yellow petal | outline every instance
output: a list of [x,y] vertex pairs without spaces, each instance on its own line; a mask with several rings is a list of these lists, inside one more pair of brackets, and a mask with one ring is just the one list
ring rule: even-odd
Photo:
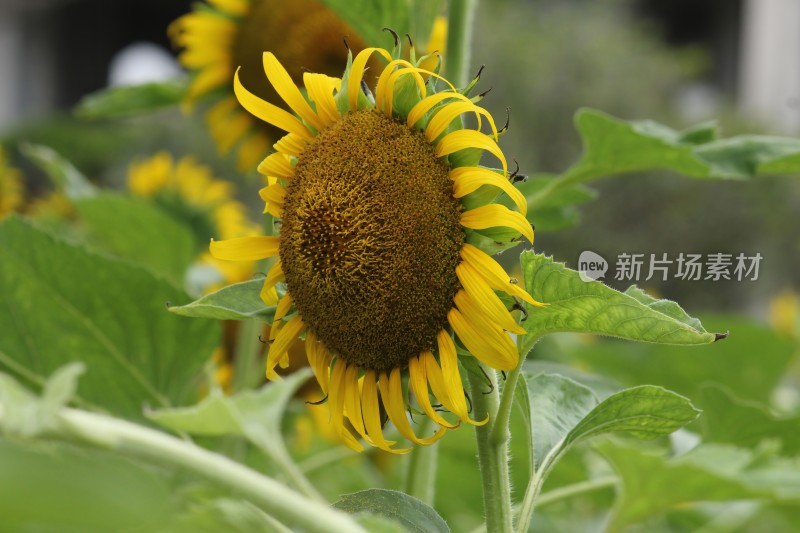
[[523,289],[519,286],[510,282],[509,277],[503,268],[490,256],[478,248],[465,242],[461,250],[461,256],[465,263],[481,276],[492,289],[503,291],[511,295],[518,297],[532,305],[542,307],[546,305],[536,301]]
[[290,156],[297,157],[304,151],[306,144],[306,138],[302,136],[290,133],[290,134],[284,136],[275,143],[274,148],[279,152],[285,155]]
[[497,139],[497,129],[493,118],[489,112],[471,102],[455,102],[441,107],[436,113],[430,121],[425,131],[425,135],[429,142],[434,142],[447,128],[453,121],[462,114],[471,112],[476,116],[477,122],[477,130],[481,129],[481,116],[483,116],[489,121],[493,134]]
[[455,305],[461,303],[464,308],[459,307],[465,315],[478,315],[487,319],[506,330],[516,334],[525,334],[525,330],[518,325],[509,311],[496,294],[474,270],[466,263],[463,262],[456,267],[456,273],[464,289],[455,295],[459,298]]
[[441,426],[433,436],[426,438],[418,438],[413,431],[406,416],[405,406],[402,383],[399,368],[393,368],[388,378],[385,373],[381,374],[379,385],[384,406],[390,419],[401,434],[406,438],[416,444],[423,445],[429,445],[435,442],[444,435],[446,429]]
[[[351,442],[355,440],[347,429],[344,424],[344,415],[346,386],[345,377],[347,369],[345,362],[338,358],[334,363],[330,385],[328,403],[331,413],[331,424],[334,430],[344,442]],[[364,447],[359,444],[357,451],[362,451]]]
[[264,52],[262,57],[264,69],[268,79],[277,92],[290,108],[306,122],[318,131],[323,127],[322,122],[303,96],[300,91],[294,83],[286,70],[271,52]]
[[339,120],[340,116],[334,98],[333,91],[341,84],[341,80],[327,76],[323,74],[309,73],[304,73],[303,80],[310,99],[316,104],[317,114],[324,125],[329,125]]
[[413,65],[408,61],[401,59],[396,59],[389,62],[389,63],[382,71],[377,83],[375,95],[376,105],[379,110],[383,108],[383,105],[386,91],[389,86],[389,81],[394,70],[399,65],[401,65],[413,68]]
[[373,445],[385,451],[397,454],[402,454],[410,452],[412,448],[396,449],[391,448],[396,442],[385,440],[382,431],[375,371],[369,369],[365,374],[363,383],[362,396],[362,414],[367,432]]
[[250,3],[246,0],[208,0],[209,4],[214,6],[230,15],[239,16],[245,15],[249,11]]
[[430,111],[436,105],[448,99],[457,99],[466,102],[470,102],[469,98],[457,92],[444,91],[428,96],[416,104],[414,106],[409,113],[407,119],[407,126],[412,127]]
[[282,268],[282,264],[279,259],[268,271],[261,290],[261,299],[268,305],[275,305],[276,301],[273,300],[277,297],[277,295],[274,289],[276,284],[284,279],[284,274]]
[[456,309],[451,309],[448,315],[448,321],[457,335],[472,354],[487,365],[499,370],[510,370],[516,367],[518,360],[518,354],[514,344],[505,332],[499,328],[482,328],[480,332]]
[[282,153],[278,152],[270,155],[261,162],[258,167],[258,172],[264,176],[281,178],[286,179],[290,179],[294,174],[294,168],[288,157]]
[[426,88],[425,81],[421,74],[422,69],[414,68],[404,68],[393,72],[388,77],[386,93],[380,101],[376,98],[376,105],[378,109],[383,111],[387,116],[392,117],[394,92],[394,86],[400,77],[411,74],[414,78],[421,97],[426,97]]
[[315,335],[311,331],[307,331],[305,345],[307,358],[310,366],[324,394],[328,394],[329,389],[331,357],[323,345],[317,343]]
[[293,300],[290,294],[286,294],[280,301],[277,305],[273,321],[273,325],[283,319],[291,308]]
[[442,157],[469,148],[475,148],[489,152],[497,157],[501,163],[504,174],[507,174],[507,162],[504,155],[494,139],[476,130],[458,130],[448,134],[440,140],[436,147],[436,153],[437,157]]
[[348,78],[347,93],[349,108],[352,112],[358,110],[358,99],[361,88],[361,83],[366,65],[373,53],[378,53],[384,57],[388,63],[392,58],[388,51],[378,48],[366,48],[358,53],[352,64]]
[[311,140],[312,135],[303,123],[296,117],[283,109],[263,100],[250,92],[241,84],[237,69],[234,79],[234,92],[241,105],[249,112],[261,120],[287,132],[292,133],[306,140]]
[[462,213],[461,218],[461,225],[468,228],[475,229],[485,229],[495,227],[509,227],[524,235],[532,244],[534,240],[534,235],[532,226],[522,214],[511,210],[504,206],[496,204],[487,204]]
[[478,167],[460,167],[450,170],[450,177],[454,184],[454,197],[460,198],[473,192],[483,185],[489,185],[499,188],[513,200],[520,212],[524,215],[527,213],[527,202],[524,196],[507,178],[500,174],[489,169]]
[[356,432],[364,438],[368,438],[366,432],[362,417],[361,398],[358,381],[358,366],[352,365],[347,368],[344,379],[345,383],[345,407],[347,416]]
[[454,428],[458,425],[449,422],[436,412],[431,404],[428,389],[428,381],[426,375],[425,367],[418,357],[412,357],[409,361],[409,382],[416,399],[425,414],[432,420],[441,426],[449,428]]
[[469,415],[462,382],[459,371],[456,347],[449,333],[442,329],[437,336],[437,340],[441,369],[436,363],[435,358],[431,355],[425,362],[428,377],[432,384],[434,381],[441,382],[441,386],[445,389],[445,394],[449,399],[452,407],[447,407],[462,420],[474,425],[482,425],[489,421],[488,415],[484,420],[479,422],[472,419]]
[[283,356],[287,353],[290,345],[300,334],[303,330],[305,326],[300,316],[296,315],[285,324],[280,330],[269,348],[267,360],[267,373],[270,374]]
[[252,237],[244,237],[218,241],[212,240],[210,244],[210,252],[213,257],[217,259],[236,261],[254,261],[274,256],[278,254],[280,241],[279,237],[269,236],[254,236]]
[[259,192],[260,197],[265,201],[265,207],[264,212],[269,213],[278,218],[283,218],[283,206],[286,193],[286,189],[277,183],[261,189]]

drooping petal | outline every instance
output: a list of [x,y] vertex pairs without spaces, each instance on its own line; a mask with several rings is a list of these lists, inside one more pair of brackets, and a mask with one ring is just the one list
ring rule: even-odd
[[401,434],[407,439],[419,445],[429,445],[435,442],[444,435],[446,428],[440,427],[433,436],[426,438],[418,438],[413,431],[406,416],[405,405],[402,383],[399,368],[393,368],[388,377],[385,373],[382,373],[379,381],[379,385],[383,404],[390,419]]
[[300,334],[304,330],[305,326],[300,316],[296,315],[291,319],[280,329],[269,348],[266,367],[267,377],[271,380],[275,375],[274,368],[287,353],[290,345]]
[[268,271],[263,284],[260,295],[262,300],[268,305],[275,305],[277,296],[276,292],[274,288],[276,284],[284,279],[284,274],[282,268],[282,264],[279,259]]
[[388,441],[384,438],[381,425],[378,394],[375,371],[369,369],[365,374],[363,383],[362,396],[362,414],[367,432],[373,445],[385,451],[397,454],[402,454],[410,452],[412,448],[393,449],[394,441]]
[[263,100],[247,90],[242,84],[239,78],[238,68],[234,77],[234,92],[238,100],[247,111],[261,120],[287,132],[292,133],[306,140],[312,140],[312,135],[306,126],[296,117],[283,109]]
[[331,413],[331,425],[346,445],[359,452],[363,451],[363,446],[357,442],[348,429],[344,426],[344,414],[346,387],[345,377],[347,369],[345,362],[338,358],[334,363],[331,377],[328,401],[328,405]]
[[431,384],[441,382],[441,386],[445,389],[445,395],[449,398],[450,404],[447,408],[462,420],[474,425],[483,425],[489,420],[488,416],[482,421],[476,421],[470,418],[460,375],[456,347],[448,331],[442,330],[437,336],[437,342],[441,369],[436,363],[435,358],[431,355],[425,362],[428,378]]
[[368,438],[366,432],[362,417],[361,396],[358,380],[358,367],[355,365],[350,365],[347,369],[344,379],[345,381],[345,407],[347,416],[356,432],[364,438]]
[[457,424],[450,423],[435,411],[430,401],[428,389],[428,382],[425,367],[418,357],[412,357],[409,361],[409,383],[416,399],[425,414],[432,420],[441,426],[453,429]]
[[277,59],[271,52],[264,52],[262,57],[263,61],[264,70],[270,82],[277,92],[290,108],[308,124],[318,131],[324,126],[322,122],[303,96],[285,69]]
[[481,124],[481,116],[485,117],[489,122],[495,138],[497,137],[497,129],[493,118],[489,112],[484,109],[477,106],[471,102],[454,102],[440,108],[429,122],[425,132],[426,137],[429,142],[434,142],[448,127],[455,119],[465,113],[473,113],[476,117],[478,122],[477,129],[480,130]]
[[218,241],[212,240],[210,246],[210,252],[213,257],[217,259],[236,261],[253,261],[263,259],[277,255],[279,251],[279,245],[280,241],[279,237],[269,236],[251,236]]
[[527,202],[524,196],[507,178],[500,174],[486,168],[476,167],[458,167],[450,171],[450,177],[454,184],[454,195],[457,199],[463,197],[473,192],[483,185],[488,185],[499,188],[509,196],[514,202],[521,214],[525,215],[527,212]]
[[527,238],[533,244],[534,236],[533,229],[530,223],[521,213],[513,211],[504,206],[496,204],[487,204],[462,213],[461,218],[461,225],[468,228],[480,230],[495,227],[508,227],[517,231]]
[[472,354],[487,365],[499,370],[510,370],[516,367],[518,360],[518,353],[514,344],[505,332],[499,328],[484,328],[479,331],[456,309],[451,309],[448,314],[448,321],[456,334]]
[[317,343],[315,335],[311,331],[307,331],[305,347],[309,364],[324,394],[328,394],[330,378],[330,364],[332,358],[323,345]]
[[460,299],[455,303],[460,303],[466,308],[461,311],[467,315],[475,314],[484,316],[492,322],[506,330],[516,334],[524,334],[525,330],[518,325],[506,307],[495,293],[475,271],[465,263],[461,263],[456,268],[456,274],[464,289],[455,295]]
[[457,92],[445,91],[433,94],[425,98],[416,104],[412,108],[409,113],[406,122],[409,127],[414,127],[418,121],[424,117],[427,113],[437,105],[448,99],[458,99],[466,102],[470,102],[469,98]]
[[461,252],[461,256],[465,263],[482,277],[492,289],[503,291],[514,296],[518,297],[532,305],[540,307],[547,305],[536,301],[523,289],[519,286],[510,282],[508,275],[498,263],[490,256],[475,246],[465,243],[462,247]]

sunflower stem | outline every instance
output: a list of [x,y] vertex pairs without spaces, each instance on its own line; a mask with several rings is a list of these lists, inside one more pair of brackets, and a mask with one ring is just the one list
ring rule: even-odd
[[[433,506],[435,495],[435,486],[438,461],[438,441],[429,446],[418,446],[414,448],[408,460],[405,488],[405,492],[429,505]],[[419,429],[419,434],[428,434],[434,426],[433,422],[427,417],[423,417]]]
[[469,71],[471,55],[471,44],[472,24],[478,0],[450,0],[449,17],[446,50],[446,58],[445,65],[446,77],[457,87],[464,87],[469,79]]
[[[486,425],[476,427],[476,436],[479,464],[482,479],[484,510],[487,531],[494,533],[512,533],[511,495],[508,459],[508,432],[504,433],[505,437],[498,440],[493,438],[493,428],[500,404],[500,400],[496,372],[480,363],[489,379],[488,385],[484,376],[468,373],[475,420],[480,420],[489,415],[490,421]],[[486,391],[487,385],[491,390]]]
[[[307,498],[280,483],[228,458],[162,432],[109,416],[71,408],[64,408],[58,414],[59,423],[47,435],[72,442],[77,437],[83,441],[106,450],[110,449],[123,455],[156,462],[178,468],[182,468],[216,482],[239,494],[275,519],[288,526],[310,532],[329,533],[366,533],[363,529],[348,516],[325,505]],[[0,409],[0,423],[4,413]]]

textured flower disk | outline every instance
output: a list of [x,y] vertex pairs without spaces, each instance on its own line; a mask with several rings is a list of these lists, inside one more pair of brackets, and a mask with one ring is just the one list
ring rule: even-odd
[[[266,277],[261,296],[270,304],[269,291],[283,281],[287,291],[277,304],[266,368],[268,378],[277,378],[275,367],[287,365],[289,344],[304,334],[308,360],[329,403],[332,427],[350,448],[362,450],[358,437],[369,444],[396,453],[409,451],[384,437],[380,405],[403,437],[416,444],[430,444],[461,422],[483,424],[470,418],[459,371],[455,336],[471,354],[494,369],[509,370],[518,364],[518,353],[509,333],[524,334],[496,290],[540,306],[489,256],[470,242],[467,229],[479,232],[490,229],[513,238],[521,234],[532,242],[533,230],[525,218],[526,200],[508,179],[506,159],[497,145],[497,130],[491,115],[437,74],[381,49],[371,48],[357,54],[341,79],[305,72],[306,98],[293,82],[291,76],[271,52],[262,56],[266,78],[294,115],[244,88],[237,72],[233,89],[242,106],[256,117],[287,132],[258,168],[269,184],[260,192],[267,212],[282,219],[280,235],[212,242],[211,253],[220,259],[247,260],[277,257]],[[463,202],[484,185],[510,196],[519,212],[494,203]],[[423,412],[440,426],[432,436],[417,437],[406,415],[407,408]],[[372,95],[361,89],[365,69],[373,54],[386,60]],[[464,153],[487,151],[500,161],[502,172],[482,167]],[[467,112],[475,115],[478,129],[464,129],[459,116]],[[455,423],[438,413],[433,404],[440,404],[457,417]],[[489,125],[491,136],[480,131],[483,122]],[[436,84],[447,86],[442,92],[433,92]]]

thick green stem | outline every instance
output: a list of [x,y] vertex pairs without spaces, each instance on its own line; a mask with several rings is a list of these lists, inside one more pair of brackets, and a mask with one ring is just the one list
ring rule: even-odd
[[[428,446],[417,446],[412,452],[408,460],[408,464],[405,487],[406,493],[419,499],[430,506],[434,505],[436,476],[438,460],[438,442]],[[433,426],[433,422],[425,416],[420,424],[419,433],[428,434]]]
[[463,87],[469,79],[469,73],[471,54],[471,42],[472,26],[477,0],[450,0],[449,19],[445,63],[446,77],[457,87]]
[[482,479],[484,508],[487,532],[495,533],[512,533],[511,495],[508,465],[508,432],[504,432],[504,438],[497,440],[492,437],[494,423],[500,403],[498,387],[495,370],[485,369],[489,380],[489,384],[483,376],[468,373],[475,420],[480,420],[489,415],[490,421],[486,425],[476,427],[476,436],[479,464]]
[[246,498],[275,519],[291,527],[311,532],[328,533],[367,533],[348,516],[325,505],[306,498],[278,482],[225,457],[161,432],[108,416],[65,407],[59,414],[60,425],[52,434],[56,438],[73,439],[77,436],[83,440],[106,449],[110,448],[123,454],[183,468],[221,484]]

